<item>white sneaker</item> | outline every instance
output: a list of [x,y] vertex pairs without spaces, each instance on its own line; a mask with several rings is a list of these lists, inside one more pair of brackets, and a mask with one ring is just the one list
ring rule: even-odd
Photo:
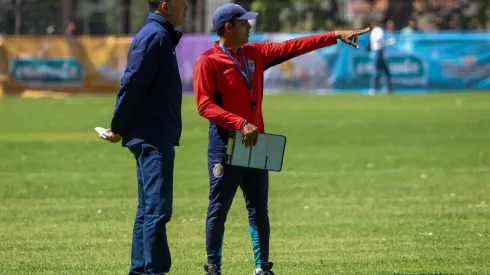
[[370,96],[374,96],[376,94],[376,90],[372,89],[369,89],[368,93]]
[[267,265],[265,269],[266,269],[265,271],[260,268],[261,269],[256,269],[253,275],[276,275],[271,271],[272,265],[272,263],[263,263],[263,265]]

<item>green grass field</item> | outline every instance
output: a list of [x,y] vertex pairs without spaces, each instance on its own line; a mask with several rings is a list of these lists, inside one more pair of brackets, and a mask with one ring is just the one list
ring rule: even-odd
[[[454,93],[448,94],[377,96],[346,95],[321,96],[290,94],[267,96],[264,105],[267,132],[287,135],[288,141],[283,172],[270,174],[271,257],[278,275],[309,274],[490,274],[490,93]],[[137,199],[134,163],[129,151],[99,139],[93,130],[94,126],[108,126],[114,103],[114,96],[80,96],[62,99],[0,98],[0,274],[92,274],[103,275],[126,274],[129,266],[131,232]],[[208,191],[206,156],[207,121],[198,116],[193,97],[185,97],[183,109],[184,125],[181,146],[177,148],[173,219],[168,227],[173,259],[172,275],[204,274],[202,267],[206,263],[204,231]],[[238,192],[227,221],[224,250],[224,275],[251,275],[254,267],[246,213],[242,196]]]

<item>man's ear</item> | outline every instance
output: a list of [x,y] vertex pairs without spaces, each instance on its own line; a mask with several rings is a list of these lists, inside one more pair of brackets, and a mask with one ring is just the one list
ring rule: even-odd
[[168,9],[168,1],[164,1],[162,2],[160,8],[161,6],[162,11],[167,11]]
[[232,31],[233,29],[233,25],[231,23],[227,22],[226,24],[225,22],[225,30]]

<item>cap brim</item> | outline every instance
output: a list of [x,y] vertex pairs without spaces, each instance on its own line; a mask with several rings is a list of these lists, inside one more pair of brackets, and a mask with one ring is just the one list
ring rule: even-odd
[[235,19],[242,20],[253,20],[257,18],[258,14],[259,13],[252,12],[248,12],[243,15]]

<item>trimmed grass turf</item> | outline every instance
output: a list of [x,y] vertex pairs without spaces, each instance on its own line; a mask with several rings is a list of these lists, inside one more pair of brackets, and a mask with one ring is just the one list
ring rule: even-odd
[[[451,93],[439,94],[379,96],[345,95],[324,96],[289,94],[267,96],[264,105],[266,131],[289,136],[283,172],[270,174],[271,257],[277,274],[382,274],[405,273],[489,274],[490,265],[490,93]],[[127,150],[99,139],[93,130],[94,126],[107,126],[115,102],[112,96],[81,96],[59,99],[0,98],[0,274],[126,274],[129,266],[131,232],[137,199],[133,158]],[[173,257],[173,275],[204,274],[201,267],[205,264],[204,227],[208,191],[206,156],[207,122],[197,115],[193,97],[185,97],[183,107],[184,129],[181,146],[177,148],[174,202],[174,214],[168,230]],[[251,274],[253,269],[251,241],[248,232],[247,216],[242,196],[238,191],[226,225],[223,271],[225,275]]]

